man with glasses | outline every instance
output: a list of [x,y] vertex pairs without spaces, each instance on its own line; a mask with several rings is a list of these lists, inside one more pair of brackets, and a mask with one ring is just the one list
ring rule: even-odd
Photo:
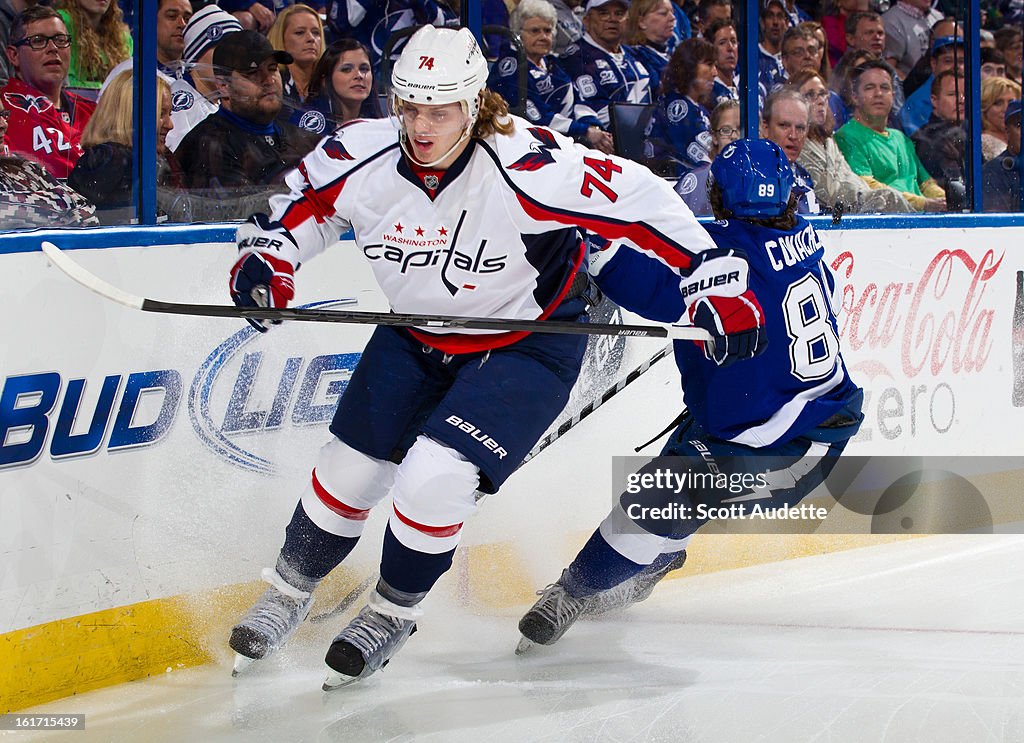
[[3,104],[11,112],[7,140],[10,150],[28,159],[38,162],[54,177],[62,181],[66,180],[82,152],[79,142],[82,131],[95,108],[94,102],[64,90],[69,66],[71,38],[62,19],[53,9],[45,6],[36,6],[26,10],[15,19],[6,53],[7,59],[16,74],[0,92]]
[[784,80],[780,81],[780,85],[803,71],[816,71],[818,67],[817,54],[819,47],[819,43],[813,32],[806,28],[794,27],[786,30],[782,44],[782,63],[784,75]]

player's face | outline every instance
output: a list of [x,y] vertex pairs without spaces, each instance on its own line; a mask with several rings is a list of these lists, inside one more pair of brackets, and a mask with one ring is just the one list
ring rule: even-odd
[[880,58],[885,46],[885,34],[884,25],[881,19],[867,18],[861,18],[858,23],[854,34],[846,36],[850,48],[867,51]]
[[[419,163],[431,163],[441,157],[456,145],[462,136],[468,124],[469,120],[460,103],[437,105],[423,105],[400,101],[399,112],[408,141],[409,151]],[[440,169],[448,167],[459,155],[468,143],[468,138],[440,163],[434,166]]]
[[157,155],[164,155],[167,149],[166,144],[166,137],[173,127],[173,123],[171,117],[171,97],[169,91],[164,91],[157,130]]
[[363,50],[357,49],[342,53],[339,58],[332,74],[332,83],[335,93],[339,99],[347,103],[360,104],[369,96],[372,89],[373,79],[372,69],[369,58]]
[[811,123],[819,125],[825,125],[829,97],[827,89],[819,78],[812,78],[801,86],[800,92],[809,105]]
[[[965,100],[964,79],[957,80],[954,76],[948,76],[943,79],[938,96],[932,95],[931,100],[934,114],[943,120],[949,122],[964,121],[965,109]],[[1005,113],[1005,102],[1002,109]],[[1000,122],[1002,119],[1002,114],[1000,114]]]
[[891,77],[885,70],[877,69],[869,69],[860,76],[853,92],[853,98],[855,109],[863,116],[875,119],[884,119],[888,117],[893,105],[893,85]]
[[787,99],[777,102],[773,108],[771,120],[765,123],[765,136],[780,146],[785,152],[791,163],[796,161],[802,151],[806,140],[808,124],[808,108],[806,104],[796,100]]
[[658,44],[663,44],[671,38],[674,32],[675,18],[670,0],[661,0],[649,11],[638,19],[638,27],[647,39]]
[[261,124],[268,124],[276,118],[281,109],[283,96],[282,81],[278,64],[272,57],[261,63],[259,67],[251,72],[242,73],[237,71],[232,71],[230,77],[220,83],[221,93],[225,97],[222,103],[228,110],[242,118]]
[[297,65],[311,67],[320,57],[322,50],[322,35],[317,18],[311,13],[304,11],[297,11],[289,15],[284,31],[283,38],[285,50],[292,55]]
[[[28,85],[46,91],[63,85],[68,72],[70,57],[70,47],[60,49],[51,41],[41,50],[34,50],[27,44],[16,47],[8,46],[8,58],[17,69],[20,77]],[[48,18],[27,24],[25,32],[25,39],[37,35],[47,37],[67,34],[66,28],[61,18]]]
[[554,27],[552,23],[546,19],[539,17],[532,17],[525,20],[522,26],[520,34],[526,55],[532,61],[537,63],[545,56],[551,53],[553,47]]
[[[738,37],[735,29],[731,27],[724,27],[717,32],[713,44],[715,49],[716,67],[727,74],[731,74],[738,62]],[[732,81],[726,79],[727,84]]]
[[587,13],[585,19],[586,29],[596,42],[609,51],[618,51],[623,33],[627,14],[626,6],[616,1],[594,8]]
[[1002,132],[1004,127],[1004,118],[1006,109],[1008,105],[1014,98],[1013,94],[1008,91],[1000,96],[987,108],[983,112],[983,126],[984,130],[989,131]]
[[981,75],[982,79],[990,77],[1006,77],[1006,72],[1005,65],[992,62],[986,63],[981,66]]
[[184,48],[184,42],[183,31],[192,15],[191,6],[189,0],[165,0],[157,13],[156,29],[158,53],[158,57],[161,61],[170,62],[181,58]]

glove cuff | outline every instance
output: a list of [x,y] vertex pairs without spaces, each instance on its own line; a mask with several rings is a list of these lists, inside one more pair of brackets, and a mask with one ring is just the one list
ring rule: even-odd
[[727,253],[699,261],[690,274],[681,279],[680,290],[687,310],[698,300],[704,297],[736,297],[742,295],[748,288],[749,267],[745,258],[729,251]]
[[279,226],[275,227],[260,214],[253,220],[239,226],[236,236],[240,259],[251,253],[264,254],[288,263],[294,271],[300,263],[299,248],[287,230]]

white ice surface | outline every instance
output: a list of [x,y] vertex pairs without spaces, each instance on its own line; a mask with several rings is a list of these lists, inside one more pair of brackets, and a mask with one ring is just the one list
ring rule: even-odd
[[84,712],[86,732],[0,733],[13,740],[190,742],[225,741],[475,741],[652,741],[765,742],[842,741],[945,742],[1024,741],[1024,536],[941,536],[668,581],[648,601],[617,617],[580,623],[555,646],[515,658],[516,623],[522,610],[471,612],[442,595],[432,596],[419,630],[388,668],[359,686],[324,694],[322,655],[339,626],[307,625],[281,653],[233,681],[227,649],[217,665],[181,671],[52,703],[33,711],[57,713]]

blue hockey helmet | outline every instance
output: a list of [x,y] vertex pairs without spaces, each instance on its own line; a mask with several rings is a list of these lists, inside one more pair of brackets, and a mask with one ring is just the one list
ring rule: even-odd
[[793,170],[784,151],[773,141],[762,139],[740,139],[727,145],[711,164],[709,186],[716,183],[720,190],[723,206],[737,217],[775,217],[785,213],[794,184]]

